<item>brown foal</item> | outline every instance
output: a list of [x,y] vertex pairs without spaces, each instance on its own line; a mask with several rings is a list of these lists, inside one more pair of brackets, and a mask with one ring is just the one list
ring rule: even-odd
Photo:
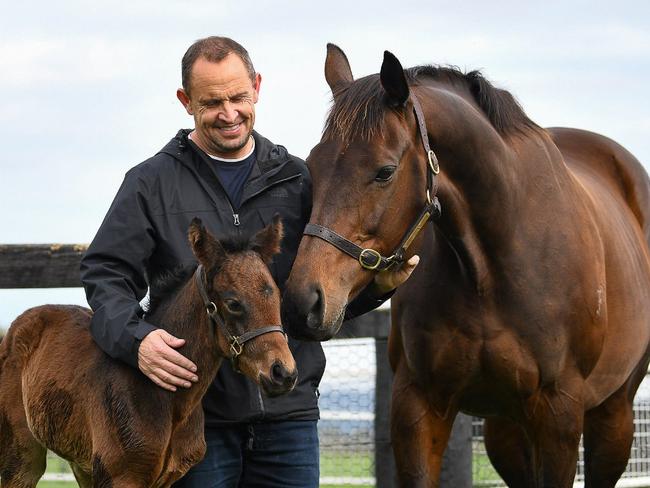
[[0,487],[5,488],[34,488],[45,470],[47,447],[69,461],[80,487],[168,487],[204,456],[205,448],[201,400],[224,358],[231,358],[241,372],[261,385],[267,394],[274,395],[291,391],[297,378],[296,366],[280,326],[280,296],[267,265],[280,248],[282,225],[278,218],[246,243],[220,243],[195,218],[189,229],[189,241],[199,264],[198,271],[186,270],[173,281],[162,285],[152,284],[152,307],[148,320],[187,340],[181,352],[198,366],[199,381],[190,388],[171,392],[158,387],[137,370],[110,358],[98,349],[88,333],[91,310],[75,306],[46,305],[28,310],[14,321],[0,347]]

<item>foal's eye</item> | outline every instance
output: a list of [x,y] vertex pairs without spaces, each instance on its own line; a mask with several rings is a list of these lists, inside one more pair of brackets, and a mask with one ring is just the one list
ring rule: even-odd
[[233,314],[240,314],[244,311],[242,304],[238,300],[232,299],[225,299],[224,303],[228,311]]
[[392,165],[388,165],[381,168],[378,172],[375,178],[375,181],[380,182],[385,182],[389,181],[392,177],[394,173],[398,166]]

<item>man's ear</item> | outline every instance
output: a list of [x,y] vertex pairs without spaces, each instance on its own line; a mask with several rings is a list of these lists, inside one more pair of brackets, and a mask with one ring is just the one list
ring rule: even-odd
[[259,254],[268,266],[271,262],[274,255],[280,252],[283,235],[283,226],[279,214],[276,214],[273,219],[272,223],[257,233],[251,241],[251,249]]
[[262,79],[261,74],[257,73],[256,72],[254,84],[253,85],[255,93],[254,94],[254,103],[257,103],[259,96],[260,88]]
[[189,115],[193,115],[193,111],[192,110],[189,96],[187,94],[183,88],[178,88],[176,94],[178,99],[182,104],[186,110]]
[[212,269],[221,265],[226,255],[225,251],[219,242],[203,225],[200,219],[194,218],[191,223],[188,230],[188,237],[193,253],[199,262],[208,270]]

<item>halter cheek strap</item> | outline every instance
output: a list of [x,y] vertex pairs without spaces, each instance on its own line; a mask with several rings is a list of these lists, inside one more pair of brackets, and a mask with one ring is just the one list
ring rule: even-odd
[[406,251],[429,220],[440,218],[441,210],[440,204],[437,197],[439,165],[436,155],[430,148],[425,120],[421,106],[415,94],[410,93],[422,143],[427,156],[427,172],[426,203],[416,220],[410,227],[391,256],[382,256],[380,252],[370,248],[363,248],[332,230],[319,224],[307,223],[303,234],[317,237],[329,243],[358,261],[362,268],[372,271],[381,271],[389,269],[393,266],[404,262]]
[[203,266],[199,265],[196,270],[194,276],[197,288],[204,304],[207,314],[210,320],[211,330],[212,337],[216,340],[218,329],[225,336],[228,342],[229,346],[230,359],[236,371],[238,371],[237,364],[237,359],[243,352],[245,343],[260,336],[268,333],[277,332],[282,333],[286,340],[286,335],[281,325],[270,325],[257,328],[247,331],[240,335],[235,335],[231,334],[225,322],[222,318],[215,303],[209,298],[205,287],[204,272]]

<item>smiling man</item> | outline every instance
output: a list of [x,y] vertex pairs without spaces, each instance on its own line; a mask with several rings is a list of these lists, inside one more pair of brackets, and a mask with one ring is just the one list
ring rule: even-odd
[[[280,255],[276,255],[270,271],[282,290],[311,211],[311,180],[305,163],[254,131],[255,109],[261,82],[244,47],[223,36],[200,39],[190,47],[182,59],[182,87],[176,95],[194,121],[194,130],[181,130],[161,151],[129,171],[82,263],[82,278],[89,303],[94,311],[90,332],[104,352],[137,368],[160,387],[179,394],[192,385],[201,373],[183,353],[184,339],[175,337],[148,321],[140,305],[150,283],[182,265],[195,265],[185,234],[192,218],[199,216],[208,229],[220,238],[251,234],[265,227],[277,213],[283,218],[285,234]],[[318,416],[318,386],[326,365],[320,343],[288,340],[300,374],[293,392],[277,398],[264,398],[256,384],[233,370],[228,362],[223,365],[203,400],[207,454],[176,486],[196,488],[224,487],[317,487],[319,478],[317,422]],[[382,274],[348,307],[349,317],[377,307],[386,297],[386,293],[407,278],[417,261],[412,261],[409,265],[390,274]]]

